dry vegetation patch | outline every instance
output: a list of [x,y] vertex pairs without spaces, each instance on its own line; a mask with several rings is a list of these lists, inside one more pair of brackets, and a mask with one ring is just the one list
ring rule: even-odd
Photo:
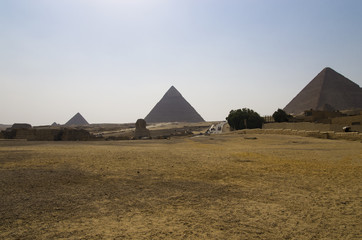
[[289,136],[267,135],[247,135],[230,134],[166,140],[102,142],[0,142],[0,239],[50,239],[54,238],[93,239],[97,238],[130,239],[312,239],[359,239],[361,231],[361,172],[362,144],[357,142],[337,141]]

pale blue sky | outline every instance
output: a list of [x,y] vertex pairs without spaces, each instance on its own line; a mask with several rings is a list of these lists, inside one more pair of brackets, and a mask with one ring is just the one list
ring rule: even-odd
[[50,124],[54,121],[63,124],[79,111],[91,123],[111,123],[133,122],[145,116],[173,84],[205,120],[223,120],[231,109],[248,107],[263,115],[270,115],[278,108],[282,108],[327,65],[358,84],[362,86],[362,1],[354,0],[153,0],[0,0],[0,123],[28,122],[34,125]]

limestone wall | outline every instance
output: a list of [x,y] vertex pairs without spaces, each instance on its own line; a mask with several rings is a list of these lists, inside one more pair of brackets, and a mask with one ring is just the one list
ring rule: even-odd
[[238,131],[239,133],[250,134],[269,134],[290,135],[294,135],[306,137],[311,137],[327,139],[346,140],[358,141],[362,141],[362,133],[354,132],[345,132],[323,131],[314,130],[316,131],[305,130],[285,129],[245,129],[247,130],[242,130]]
[[66,141],[82,141],[93,140],[94,137],[87,131],[82,129],[72,129],[66,128],[62,130],[61,140]]
[[6,139],[25,139],[29,141],[60,141],[58,140],[67,141],[82,141],[95,140],[99,139],[94,136],[87,131],[82,129],[63,128],[59,128],[37,129],[31,128],[33,129],[13,129],[6,131],[2,131],[1,135]]
[[36,130],[34,129],[14,129],[11,131],[15,133],[14,139],[23,139],[32,140],[36,140]]
[[339,124],[352,125],[352,123],[360,123],[358,124],[362,125],[362,115],[357,115],[355,116],[339,117],[331,119],[332,124]]
[[29,129],[33,127],[29,124],[25,123],[14,123],[11,128],[12,129]]
[[40,141],[56,141],[61,140],[61,137],[62,133],[61,129],[37,129],[36,132],[36,136],[35,140]]
[[[263,129],[290,129],[295,130],[316,131],[326,131],[343,132],[343,127],[347,125],[337,124],[328,124],[316,123],[304,122],[292,123],[288,122],[284,122],[282,123],[267,123],[263,125]],[[350,125],[352,131],[362,132],[362,125]]]

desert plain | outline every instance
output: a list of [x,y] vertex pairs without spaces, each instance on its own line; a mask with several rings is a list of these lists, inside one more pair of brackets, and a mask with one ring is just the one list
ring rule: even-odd
[[244,134],[233,132],[227,134],[174,138],[162,140],[63,142],[0,141],[0,239],[362,239],[362,143],[357,141],[332,140],[283,135]]

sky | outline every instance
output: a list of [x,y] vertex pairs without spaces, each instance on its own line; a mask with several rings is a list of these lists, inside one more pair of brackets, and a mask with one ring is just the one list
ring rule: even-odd
[[55,122],[63,124],[79,111],[89,123],[129,123],[145,117],[171,86],[175,86],[184,97],[206,121],[224,120],[230,110],[248,107],[262,115],[270,115],[279,108],[284,108],[324,67],[330,67],[362,87],[362,1],[358,0],[53,0],[0,0],[0,124],[27,123],[34,125],[47,125]]

